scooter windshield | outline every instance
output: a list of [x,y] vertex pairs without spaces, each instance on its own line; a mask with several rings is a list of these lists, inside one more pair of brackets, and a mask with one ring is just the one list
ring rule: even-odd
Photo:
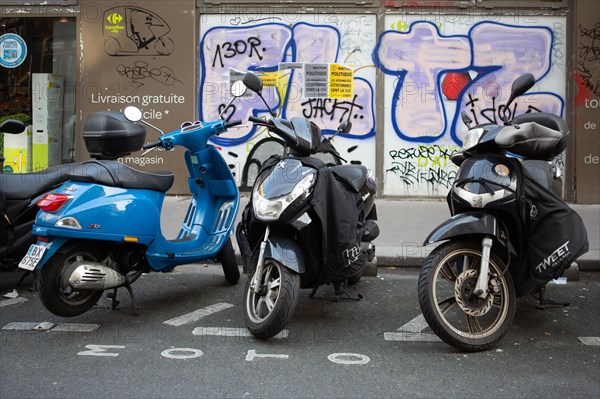
[[303,166],[299,160],[295,159],[283,159],[271,169],[260,176],[257,185],[262,196],[267,199],[275,199],[290,194],[299,182],[311,174],[316,174],[316,170],[310,167]]

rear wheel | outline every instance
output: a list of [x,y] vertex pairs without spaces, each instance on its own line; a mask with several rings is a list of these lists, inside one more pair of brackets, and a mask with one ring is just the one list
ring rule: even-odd
[[103,291],[89,290],[77,290],[71,287],[68,282],[70,276],[77,266],[76,262],[85,261],[91,261],[98,262],[104,259],[105,255],[102,250],[89,244],[74,246],[64,253],[55,253],[41,269],[38,274],[39,296],[46,309],[59,316],[66,317],[72,317],[82,314],[94,306],[101,297]]
[[489,292],[484,300],[473,293],[478,279],[482,253],[480,244],[468,241],[454,241],[439,246],[430,254],[423,264],[418,281],[419,301],[424,317],[435,334],[445,342],[463,351],[479,351],[488,349],[496,344],[506,333],[514,317],[516,304],[516,295],[512,279],[507,271],[503,274],[506,268],[501,259],[492,252],[489,264]]
[[240,272],[237,263],[235,253],[230,236],[225,243],[219,254],[219,259],[222,265],[222,266],[226,281],[231,284],[236,284],[239,280],[240,276]]
[[300,276],[272,259],[266,259],[262,274],[259,278],[259,290],[255,293],[250,287],[255,272],[248,278],[244,295],[244,320],[249,331],[258,338],[263,339],[271,338],[280,332],[291,319],[295,310],[298,301],[300,285]]

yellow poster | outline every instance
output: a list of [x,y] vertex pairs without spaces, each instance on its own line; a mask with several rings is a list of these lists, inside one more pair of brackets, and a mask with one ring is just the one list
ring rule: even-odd
[[353,70],[346,65],[338,64],[329,64],[329,86],[328,97],[335,99],[353,99]]

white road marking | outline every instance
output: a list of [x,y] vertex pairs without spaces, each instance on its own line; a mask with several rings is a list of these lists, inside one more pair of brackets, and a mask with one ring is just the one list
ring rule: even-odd
[[83,356],[94,356],[115,357],[120,354],[116,353],[106,352],[107,349],[124,349],[126,346],[116,345],[99,345],[91,344],[84,346],[89,350],[80,352],[79,351],[78,355]]
[[[247,329],[240,328],[218,327],[196,327],[192,332],[193,335],[198,336],[211,336],[230,337],[234,338],[243,337],[254,337]],[[288,337],[289,331],[287,330],[283,330],[272,338],[279,339],[284,339]]]
[[[201,350],[190,348],[171,348],[161,352],[161,356],[172,359],[176,359],[180,360],[191,359],[200,357],[204,354]],[[178,352],[187,352],[191,354],[175,354]]]
[[25,302],[29,299],[26,298],[20,297],[17,298],[5,300],[0,301],[0,308],[16,304]]
[[200,320],[200,319],[217,312],[233,307],[234,305],[227,303],[218,303],[183,315],[163,322],[165,324],[175,326],[179,326]]
[[257,354],[255,350],[249,350],[246,357],[246,361],[252,361],[256,358],[269,358],[284,359],[288,359],[290,355],[284,354]]
[[350,353],[336,353],[330,354],[327,358],[332,362],[337,364],[350,365],[362,365],[366,364],[370,362],[370,358],[366,355]]
[[384,332],[384,339],[387,341],[418,342],[442,342],[436,335],[422,332],[424,330],[429,327],[423,315],[421,314],[408,322],[398,329],[399,332]]
[[392,341],[415,342],[442,342],[436,335],[432,334],[424,333],[420,332],[416,333],[384,332],[384,339],[387,341]]
[[578,337],[578,338],[584,345],[593,346],[600,346],[600,337]]
[[12,322],[1,328],[4,330],[33,331],[67,332],[91,332],[99,328],[100,324],[88,324],[66,323],[62,323],[55,325],[51,323],[47,322]]
[[416,333],[420,332],[426,328],[428,327],[428,325],[423,315],[421,314],[416,317],[399,328],[398,331],[407,332],[411,332]]

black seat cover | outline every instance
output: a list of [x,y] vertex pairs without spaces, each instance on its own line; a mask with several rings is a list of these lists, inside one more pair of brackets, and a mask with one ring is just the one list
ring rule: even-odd
[[568,126],[565,120],[557,115],[549,113],[539,112],[531,112],[517,116],[512,120],[513,124],[520,124],[528,122],[534,122],[554,130],[561,132],[564,136],[568,136]]
[[171,187],[174,181],[174,176],[171,172],[165,171],[158,171],[146,172],[137,170],[119,162],[105,160],[101,161],[93,160],[81,163],[78,167],[74,168],[70,174],[70,180],[74,181],[94,183],[114,187],[138,189],[145,189],[162,192],[168,191]]
[[0,174],[0,190],[8,200],[32,199],[38,196],[61,184],[69,179],[69,175],[72,170],[80,164],[73,163],[49,167],[41,172],[18,174]]
[[330,168],[333,174],[345,181],[353,187],[356,192],[359,192],[364,185],[367,179],[368,172],[366,167],[362,165],[340,165]]
[[562,152],[566,145],[566,136],[561,132],[538,123],[534,122],[526,122],[505,127],[496,137],[495,141],[497,145],[515,154],[531,159],[550,160]]

